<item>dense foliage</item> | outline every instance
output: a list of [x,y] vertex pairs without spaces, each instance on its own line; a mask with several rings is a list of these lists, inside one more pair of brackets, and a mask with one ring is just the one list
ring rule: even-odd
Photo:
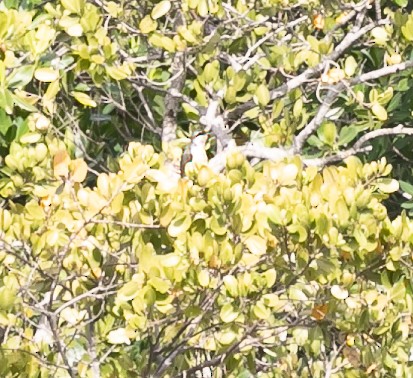
[[[357,377],[409,377],[413,375],[413,339],[411,335],[413,306],[413,222],[409,219],[413,192],[411,136],[413,69],[413,17],[407,0],[358,1],[284,0],[236,1],[200,0],[168,1],[4,0],[0,7],[0,374],[5,377]],[[180,159],[185,148],[198,155],[179,172]],[[208,132],[199,146],[198,132]]]

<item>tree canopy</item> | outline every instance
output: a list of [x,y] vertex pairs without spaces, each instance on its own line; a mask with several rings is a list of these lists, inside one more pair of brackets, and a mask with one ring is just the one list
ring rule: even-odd
[[[3,377],[263,377],[411,377],[413,373],[412,315],[413,311],[413,209],[412,145],[413,129],[413,13],[408,0],[321,1],[257,0],[110,1],[100,0],[4,0],[0,5],[0,373]],[[187,148],[199,156],[180,168],[181,157]]]

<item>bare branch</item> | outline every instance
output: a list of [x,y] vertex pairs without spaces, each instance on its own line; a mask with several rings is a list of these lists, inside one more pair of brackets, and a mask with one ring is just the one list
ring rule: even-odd
[[104,224],[112,224],[121,226],[125,228],[147,229],[158,229],[163,228],[162,226],[158,225],[149,225],[133,223],[119,221],[113,220],[106,220],[102,219],[98,220],[97,219],[93,219],[89,221],[89,223]]
[[326,97],[323,102],[315,116],[295,138],[294,143],[294,150],[296,153],[300,153],[306,140],[308,139],[315,130],[317,130],[324,120],[333,103],[339,95],[341,90],[344,88],[344,84],[338,84],[330,89],[327,93]]
[[235,343],[229,348],[224,352],[207,361],[192,368],[190,368],[180,374],[175,377],[177,378],[181,378],[193,376],[193,374],[197,372],[206,368],[216,366],[223,363],[226,359],[238,350],[239,350],[242,345],[243,341],[258,327],[255,325],[247,329],[245,334],[241,337],[239,341]]
[[374,3],[376,15],[376,19],[377,21],[381,20],[382,17],[381,8],[380,0],[374,0]]
[[372,131],[368,133],[363,136],[354,144],[353,148],[357,150],[358,149],[363,147],[367,141],[374,139],[378,137],[389,135],[413,135],[413,128],[407,128],[400,124],[397,127],[389,129],[381,129]]
[[[94,322],[90,322],[87,326],[87,331],[86,333],[89,346],[89,352],[91,360],[91,372],[92,378],[99,378],[101,377],[100,370],[100,362],[98,358],[96,342],[95,327],[95,326]],[[92,310],[90,305],[88,309],[89,315],[89,317],[92,318]]]
[[361,75],[349,81],[350,85],[355,85],[361,83],[367,82],[373,80],[408,69],[413,67],[413,60],[389,66],[384,67]]
[[[326,368],[325,378],[330,378],[333,372],[333,367],[336,360],[345,346],[345,343],[343,343],[337,348],[334,343],[334,345],[331,358],[328,362]],[[347,363],[343,365],[339,365],[342,367],[346,365]]]
[[[177,120],[176,120],[180,99],[172,95],[169,91],[173,90],[178,92],[182,92],[185,81],[185,52],[176,52],[173,58],[171,67],[172,75],[174,78],[171,82],[170,89],[165,98],[165,115],[162,126],[162,143],[167,144],[176,139]],[[175,18],[175,30],[179,26],[184,24],[184,19],[182,13],[178,11]]]
[[[323,103],[320,107],[316,115],[306,127],[299,133],[294,142],[295,152],[300,153],[306,140],[310,137],[313,132],[318,129],[335,100],[343,89],[345,89],[345,83],[340,83],[330,89]],[[413,67],[413,60],[386,67],[360,75],[350,81],[350,85],[354,85],[372,80],[405,70]]]
[[384,136],[401,135],[413,135],[413,128],[407,128],[402,125],[398,125],[398,126],[394,128],[390,128],[375,130],[368,133],[364,135],[350,148],[344,151],[339,152],[335,155],[327,156],[323,158],[309,159],[304,159],[304,163],[307,165],[318,166],[324,166],[335,162],[342,161],[346,158],[360,153],[371,151],[371,146],[366,146],[366,143],[371,140]]
[[[335,61],[350,47],[360,38],[378,25],[385,24],[388,22],[382,19],[379,23],[371,23],[361,28],[354,26],[352,30],[348,32],[341,42],[336,47],[332,53],[324,58],[323,61],[314,67],[309,68],[302,73],[272,91],[271,92],[271,101],[279,98],[302,85],[307,81],[315,77],[323,72],[325,68],[331,61]],[[238,107],[227,116],[232,119],[236,119],[244,113],[255,106],[256,106],[253,101],[249,101]]]
[[204,115],[200,118],[200,122],[204,127],[205,131],[211,131],[216,136],[218,143],[218,153],[225,149],[228,145],[231,140],[231,138],[227,131],[223,116],[219,112],[219,105],[224,93],[221,89],[217,94],[213,95],[213,97],[208,106]]

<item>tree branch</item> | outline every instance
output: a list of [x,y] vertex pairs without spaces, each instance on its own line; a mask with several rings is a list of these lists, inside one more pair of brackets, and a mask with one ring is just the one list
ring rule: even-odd
[[355,78],[349,81],[349,85],[355,85],[361,83],[367,82],[373,80],[392,74],[411,68],[413,68],[413,60],[389,66],[384,67],[364,74],[362,74]]
[[[354,42],[378,25],[386,24],[388,21],[382,20],[377,23],[371,23],[361,28],[355,25],[352,30],[348,32],[341,42],[336,47],[332,53],[324,58],[322,62],[313,67],[307,69],[302,73],[270,92],[270,96],[272,101],[281,97],[302,85],[307,81],[322,73],[331,61],[336,61],[348,48],[352,46]],[[249,101],[238,107],[228,114],[229,119],[235,119],[239,117],[248,110],[256,106],[253,101]]]
[[[162,143],[167,144],[176,139],[176,135],[177,123],[176,119],[180,102],[180,98],[176,97],[171,94],[171,91],[182,92],[184,86],[186,74],[185,73],[185,52],[175,52],[171,66],[171,73],[174,78],[171,82],[170,88],[165,97],[165,115],[162,126]],[[184,19],[182,13],[178,11],[175,18],[175,31],[179,26],[184,24]]]
[[[318,129],[335,100],[339,95],[341,91],[345,89],[344,82],[336,85],[329,90],[323,103],[320,107],[316,115],[296,137],[294,143],[295,152],[300,153],[306,140],[310,137],[312,133]],[[408,69],[413,67],[413,60],[405,62],[399,64],[385,67],[360,75],[349,82],[350,85],[354,85],[376,79]]]
[[334,155],[323,157],[325,158],[308,159],[304,159],[304,164],[310,166],[319,166],[321,167],[335,162],[342,161],[346,158],[360,153],[371,151],[371,146],[364,145],[369,141],[383,136],[400,135],[413,135],[413,128],[407,128],[402,125],[398,125],[397,127],[391,128],[381,129],[372,131],[364,135],[350,148],[344,151],[342,151]]
[[301,152],[305,142],[311,135],[315,131],[317,130],[324,120],[333,103],[339,95],[341,91],[345,86],[341,83],[329,89],[329,90],[324,101],[318,110],[315,116],[295,138],[294,143],[294,152],[299,153]]

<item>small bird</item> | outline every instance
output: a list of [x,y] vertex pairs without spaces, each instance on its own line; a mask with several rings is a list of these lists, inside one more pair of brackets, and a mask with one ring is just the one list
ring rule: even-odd
[[196,133],[191,139],[191,141],[185,149],[182,155],[181,160],[180,168],[182,178],[185,174],[185,167],[187,163],[191,162],[198,165],[207,164],[209,160],[206,151],[206,144],[208,140],[208,134],[202,133]]

